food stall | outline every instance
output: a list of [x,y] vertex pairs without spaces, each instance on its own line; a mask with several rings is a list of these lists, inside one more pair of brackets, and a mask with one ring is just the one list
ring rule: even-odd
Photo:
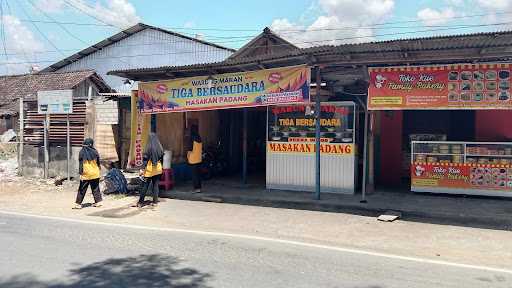
[[[273,106],[268,108],[268,116],[266,176],[267,189],[276,189],[306,191],[315,191],[315,128],[314,105],[302,104],[295,105]],[[356,119],[356,106],[354,102],[323,102],[321,106],[320,120],[321,132],[321,192],[354,194],[356,175],[356,156],[354,131]]]
[[[511,90],[511,63],[480,63],[476,64],[458,64],[423,66],[391,67],[375,68],[370,69],[370,83],[368,101],[368,110],[409,110],[407,115],[420,114],[417,110],[446,111],[452,115],[466,113],[464,117],[445,119],[457,119],[452,123],[442,123],[447,129],[432,128],[430,123],[441,123],[435,119],[422,119],[423,123],[428,123],[412,133],[423,133],[427,130],[440,132],[453,131],[460,127],[457,136],[442,134],[424,134],[430,136],[413,137],[402,130],[402,136],[411,139],[403,151],[409,151],[410,175],[410,189],[414,192],[425,192],[512,197],[512,142],[506,142],[510,138],[508,127],[498,125],[492,133],[496,139],[486,142],[477,140],[483,130],[494,129],[493,125],[489,125],[485,118],[494,113],[478,113],[493,110],[511,111],[512,107]],[[459,131],[466,129],[472,131],[463,136]],[[430,114],[434,117],[442,117],[439,112]],[[402,125],[404,118],[394,124]],[[485,115],[477,117],[470,115]]]
[[411,190],[415,192],[431,192],[512,197],[512,143],[468,142],[456,142],[412,141],[411,180]]

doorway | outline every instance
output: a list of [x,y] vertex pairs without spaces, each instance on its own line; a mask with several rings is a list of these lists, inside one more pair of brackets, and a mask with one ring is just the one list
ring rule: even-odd
[[220,115],[219,132],[219,140],[222,144],[224,156],[228,163],[228,172],[226,176],[234,180],[241,181],[243,170],[243,148],[244,126],[244,109],[246,109],[247,117],[247,169],[248,183],[264,186],[265,182],[266,156],[266,139],[267,107],[253,107],[255,108],[233,109],[219,111]]

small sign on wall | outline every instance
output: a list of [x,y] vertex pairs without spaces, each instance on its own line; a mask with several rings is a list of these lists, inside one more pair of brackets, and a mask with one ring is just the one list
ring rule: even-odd
[[49,90],[47,91],[38,91],[37,95],[38,107],[38,114],[68,114],[73,112],[73,98],[72,100],[73,90]]

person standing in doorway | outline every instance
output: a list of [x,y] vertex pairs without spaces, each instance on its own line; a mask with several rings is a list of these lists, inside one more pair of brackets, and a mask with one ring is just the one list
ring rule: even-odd
[[95,203],[92,205],[95,207],[100,207],[101,205],[102,198],[99,186],[100,174],[100,159],[99,155],[97,151],[94,147],[94,141],[90,138],[86,138],[83,143],[82,148],[79,153],[79,166],[80,182],[76,199],[75,205],[74,209],[81,209],[83,200],[85,196],[87,189],[90,185],[92,191]]
[[152,132],[149,136],[143,155],[143,165],[144,169],[140,171],[141,176],[143,176],[145,184],[140,194],[139,200],[136,207],[142,207],[144,203],[145,196],[152,189],[153,196],[153,200],[152,205],[157,205],[158,201],[159,190],[159,186],[160,178],[163,172],[162,166],[164,153],[163,148],[156,134]]
[[200,166],[202,162],[202,140],[199,134],[197,125],[192,125],[190,129],[190,141],[189,145],[190,149],[187,154],[187,159],[192,171],[192,176],[194,193],[201,193],[201,179]]

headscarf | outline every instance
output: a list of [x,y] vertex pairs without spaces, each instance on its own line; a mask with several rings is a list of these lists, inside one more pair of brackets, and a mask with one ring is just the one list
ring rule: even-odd
[[86,138],[83,143],[82,148],[79,154],[79,158],[85,161],[86,160],[90,161],[93,160],[97,160],[99,156],[97,150],[93,147],[94,143],[93,139],[89,138]]
[[149,136],[145,149],[144,154],[148,159],[149,160],[151,160],[152,164],[156,165],[161,158],[162,158],[164,153],[163,148],[157,136],[153,131]]
[[196,125],[192,125],[190,129],[191,135],[191,141],[194,142],[194,141],[198,143],[202,143],[202,140],[199,134],[198,130],[198,126]]

